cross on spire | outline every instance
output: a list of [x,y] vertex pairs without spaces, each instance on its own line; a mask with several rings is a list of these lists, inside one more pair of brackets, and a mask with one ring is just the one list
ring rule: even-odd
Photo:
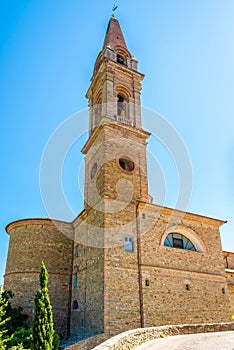
[[112,9],[113,14],[112,14],[114,17],[114,12],[118,9],[118,5],[114,5]]

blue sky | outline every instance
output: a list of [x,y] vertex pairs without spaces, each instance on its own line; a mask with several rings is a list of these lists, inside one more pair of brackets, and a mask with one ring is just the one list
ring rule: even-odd
[[[116,15],[121,24],[129,49],[139,61],[139,70],[145,74],[142,95],[142,104],[160,113],[176,129],[187,148],[193,169],[193,193],[188,211],[229,221],[221,230],[223,249],[234,251],[234,187],[233,182],[234,164],[233,160],[234,146],[234,105],[233,101],[234,83],[234,4],[233,0],[167,0],[129,1],[118,0],[119,8]],[[101,48],[113,5],[110,1],[104,0],[85,2],[81,1],[43,0],[0,0],[0,73],[1,157],[2,163],[1,184],[0,249],[0,282],[5,269],[8,241],[5,226],[10,222],[22,218],[47,217],[40,194],[39,177],[40,163],[44,147],[54,130],[68,117],[88,106],[85,98],[96,57]],[[77,173],[82,161],[80,150],[85,140],[84,136],[72,148],[65,162],[63,177],[63,186],[68,201],[77,215],[84,205],[77,183]],[[173,206],[176,194],[176,168],[164,148],[157,142],[152,139],[149,148],[155,155],[164,174],[167,187],[165,205]],[[157,175],[150,169],[150,190],[157,204]]]

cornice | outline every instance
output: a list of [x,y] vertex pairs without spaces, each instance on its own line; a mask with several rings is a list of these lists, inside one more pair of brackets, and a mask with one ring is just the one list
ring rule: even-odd
[[59,220],[57,220],[49,218],[26,218],[28,219],[23,219],[17,220],[8,224],[5,229],[6,229],[6,231],[10,236],[11,231],[17,228],[18,228],[30,225],[47,226],[55,226],[55,224],[58,225],[65,225],[71,228],[72,228],[72,223]]
[[183,217],[183,220],[192,221],[193,221],[200,224],[205,224],[214,226],[219,227],[228,222],[223,220],[222,220],[205,216],[198,214],[187,212],[180,210],[162,206],[154,204],[146,203],[144,207],[147,211],[148,206],[154,210],[161,211],[162,216],[163,215],[172,217],[176,219],[176,218],[180,219],[179,218]]
[[83,154],[87,154],[87,153],[99,135],[105,128],[109,129],[113,129],[126,132],[130,134],[132,133],[133,134],[138,137],[142,138],[144,141],[148,139],[151,134],[151,133],[148,132],[142,129],[137,128],[123,123],[118,122],[108,118],[105,118],[106,122],[108,119],[108,123],[104,122],[95,127],[81,151]]

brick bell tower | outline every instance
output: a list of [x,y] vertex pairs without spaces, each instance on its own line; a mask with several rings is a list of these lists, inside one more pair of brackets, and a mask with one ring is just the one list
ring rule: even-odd
[[[108,25],[103,47],[97,58],[90,86],[86,96],[89,100],[90,118],[89,116],[90,134],[89,139],[82,151],[85,155],[86,164],[85,207],[95,207],[104,198],[126,200],[126,187],[124,190],[124,183],[131,187],[131,199],[149,202],[146,157],[146,141],[150,134],[142,129],[141,114],[141,92],[144,75],[137,71],[138,63],[128,49],[121,29],[117,19],[112,15]],[[130,190],[128,186],[127,191],[130,196]]]
[[[75,236],[73,275],[73,282],[77,288],[73,288],[72,297],[75,307],[71,313],[71,333],[85,336],[104,332],[110,334],[116,334],[126,329],[141,327],[141,321],[139,295],[139,277],[138,273],[139,259],[137,251],[137,215],[139,204],[151,203],[152,199],[148,192],[148,185],[146,152],[147,140],[150,134],[143,130],[141,119],[141,92],[144,75],[138,72],[138,62],[128,50],[121,28],[117,19],[112,15],[108,25],[102,49],[97,58],[90,86],[86,96],[89,102],[89,121],[90,129],[89,138],[81,151],[85,156],[85,171],[84,210],[74,222]],[[133,289],[130,296],[123,281],[128,281]],[[130,312],[132,316],[130,321],[127,316]]]

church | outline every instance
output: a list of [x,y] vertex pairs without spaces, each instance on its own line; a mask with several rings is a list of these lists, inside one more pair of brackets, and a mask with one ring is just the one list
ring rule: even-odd
[[223,252],[220,237],[220,228],[225,222],[220,220],[169,208],[154,204],[148,190],[147,161],[147,141],[151,134],[143,128],[141,113],[141,93],[144,76],[138,69],[138,63],[128,48],[118,21],[113,14],[108,25],[102,49],[96,60],[90,86],[86,95],[89,107],[89,137],[82,149],[85,161],[84,210],[71,222],[48,219],[25,219],[10,223],[6,229],[10,237],[4,284],[4,288],[15,292],[14,305],[22,307],[32,320],[34,305],[34,295],[39,286],[38,277],[43,259],[49,273],[49,291],[54,317],[55,329],[64,336],[77,336],[83,338],[103,333],[111,336],[130,329],[165,325],[230,322],[234,310],[234,253]]

